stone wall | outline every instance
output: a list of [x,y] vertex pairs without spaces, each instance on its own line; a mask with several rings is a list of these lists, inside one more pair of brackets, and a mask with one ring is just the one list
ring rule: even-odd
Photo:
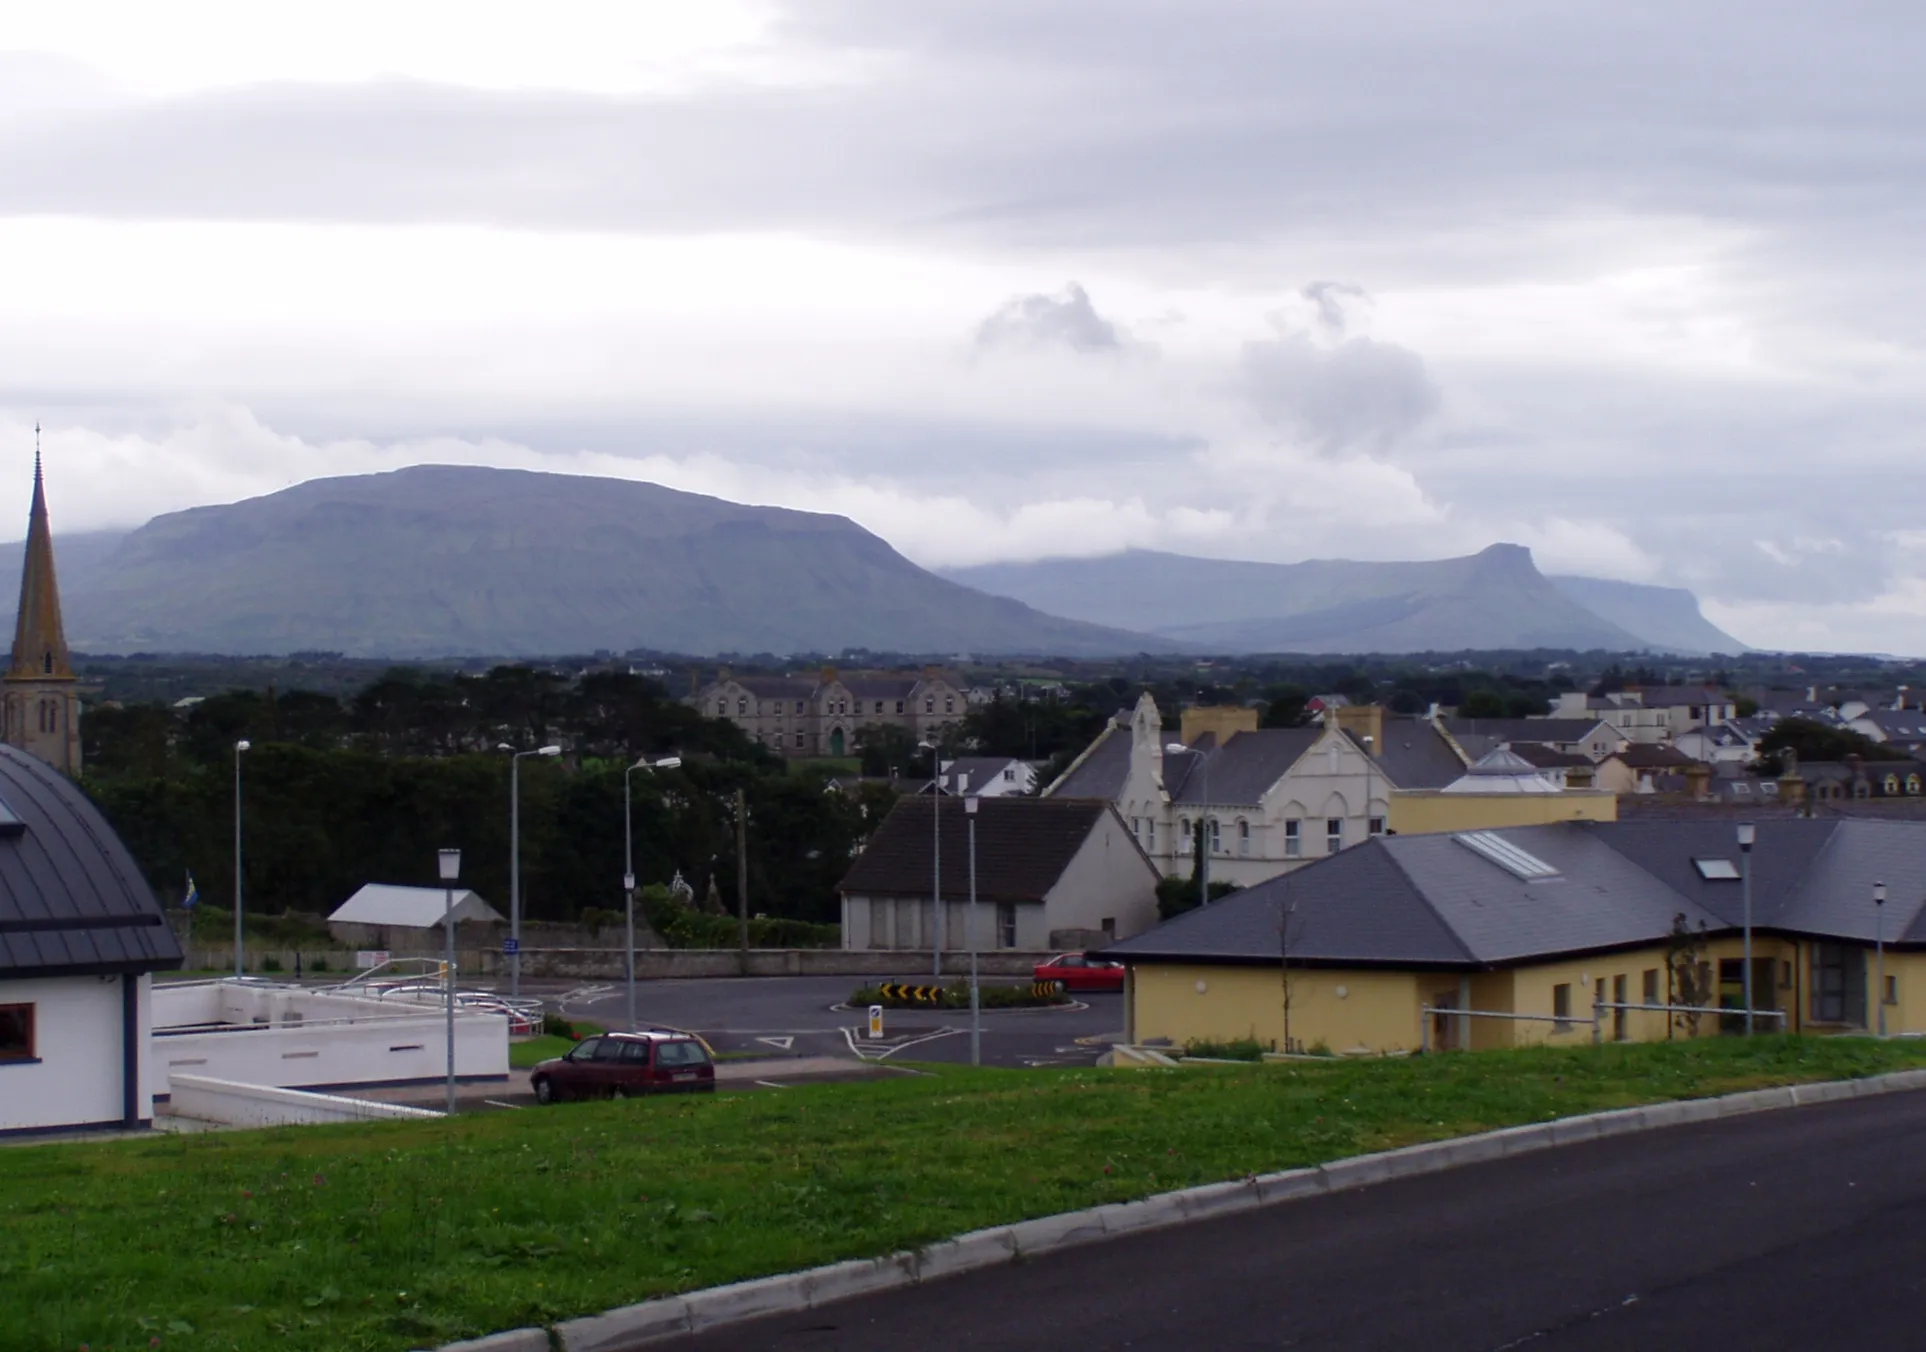
[[[636,973],[642,979],[754,976],[920,977],[932,973],[932,956],[929,950],[872,952],[831,949],[750,949],[745,966],[739,950],[637,949]],[[528,979],[615,980],[624,976],[623,950],[618,947],[524,949],[521,974]],[[1028,976],[1036,965],[1054,953],[1001,951],[980,953],[978,972],[992,976]],[[457,966],[464,980],[506,973],[506,959],[495,950],[457,952]],[[232,948],[197,948],[188,953],[190,970],[232,971]],[[248,971],[259,974],[263,959],[272,956],[280,963],[280,971],[269,976],[290,976],[296,971],[294,952],[247,949]],[[353,975],[351,954],[325,953],[329,975],[340,980]],[[966,976],[970,966],[968,953],[945,953],[942,966],[946,976]],[[312,977],[315,952],[301,953],[303,974]]]

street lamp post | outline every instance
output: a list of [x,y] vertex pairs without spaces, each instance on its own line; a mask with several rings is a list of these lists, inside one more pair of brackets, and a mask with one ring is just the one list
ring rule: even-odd
[[971,793],[965,799],[969,855],[969,904],[966,928],[969,940],[970,958],[971,1060],[972,1066],[980,1066],[980,1009],[978,975],[978,929],[976,874],[976,823],[981,795]]
[[234,944],[235,974],[237,978],[244,977],[242,814],[242,786],[241,757],[252,745],[244,739],[234,743]]
[[1375,747],[1375,738],[1369,734],[1364,734],[1361,738],[1366,759],[1365,839],[1367,843],[1373,838],[1371,808],[1374,785],[1373,766]]
[[1881,881],[1876,881],[1873,886],[1873,897],[1876,915],[1876,966],[1875,999],[1877,1003],[1877,1034],[1882,1038],[1886,1036],[1885,987],[1883,969],[1883,906],[1886,899],[1886,885]]
[[631,1032],[636,1029],[634,898],[636,882],[633,863],[631,815],[631,776],[637,770],[673,769],[681,765],[680,757],[665,757],[653,762],[644,757],[624,770],[624,863],[623,886],[625,897],[625,932],[626,936],[625,963],[627,1026]]
[[932,920],[933,975],[939,985],[942,975],[942,952],[944,932],[944,919],[941,899],[940,828],[940,811],[942,795],[940,760],[940,745],[933,741],[921,744],[932,754],[932,786],[933,909]]
[[1750,856],[1756,837],[1756,826],[1749,822],[1741,822],[1736,827],[1737,842],[1742,855],[1743,961],[1743,996],[1745,1004],[1744,1025],[1747,1036],[1752,1036],[1754,1029],[1754,1001],[1752,955],[1752,922]]
[[511,752],[511,938],[513,951],[510,955],[511,997],[519,998],[521,965],[520,942],[521,907],[521,877],[519,857],[519,761],[529,756],[553,757],[561,754],[560,745],[546,745],[532,750],[516,751],[509,743],[500,743],[498,749]]
[[454,883],[459,877],[461,853],[459,849],[443,849],[438,852],[438,872],[444,888],[446,1062],[446,1112],[450,1117],[456,1113],[456,1068],[454,1027],[456,1003],[454,896]]

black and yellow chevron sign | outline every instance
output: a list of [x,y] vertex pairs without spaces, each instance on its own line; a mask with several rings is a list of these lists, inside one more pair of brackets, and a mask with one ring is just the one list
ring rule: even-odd
[[938,986],[911,985],[903,983],[882,983],[877,988],[880,995],[886,1000],[898,1002],[937,1005],[940,1001],[943,988]]
[[1033,982],[1032,992],[1034,997],[1042,999],[1052,998],[1064,994],[1065,987],[1063,982],[1052,980],[1040,980]]

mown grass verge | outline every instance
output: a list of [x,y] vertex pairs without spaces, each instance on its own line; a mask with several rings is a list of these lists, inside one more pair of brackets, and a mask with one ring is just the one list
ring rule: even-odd
[[1580,1112],[1785,1083],[1864,1075],[1926,1063],[1921,1043],[1766,1038],[1452,1055],[1396,1061],[1276,1064],[1155,1071],[1000,1071],[931,1066],[929,1077],[788,1089],[780,1093],[589,1104],[456,1119],[181,1136],[0,1151],[0,1324],[9,1352],[148,1349],[320,1349],[374,1352],[565,1318],[676,1291],[908,1247],[979,1227],[1381,1148]]

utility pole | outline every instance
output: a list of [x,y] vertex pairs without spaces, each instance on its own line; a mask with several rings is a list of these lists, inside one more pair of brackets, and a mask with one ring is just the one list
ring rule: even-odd
[[735,790],[736,844],[739,934],[740,963],[742,975],[749,975],[748,863],[746,853],[746,795],[742,788]]

